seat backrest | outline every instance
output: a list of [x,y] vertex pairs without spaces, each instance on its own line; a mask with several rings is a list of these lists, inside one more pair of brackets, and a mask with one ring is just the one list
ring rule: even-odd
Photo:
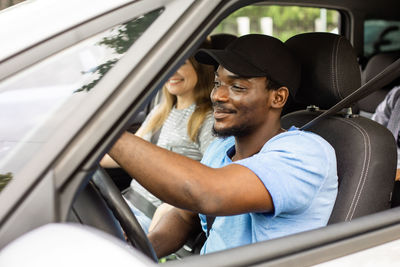
[[[362,73],[362,83],[364,84],[373,78],[385,68],[395,61],[400,57],[400,52],[387,52],[383,53],[377,54],[370,58],[364,69]],[[395,86],[400,84],[400,78],[386,85],[358,102],[357,106],[361,115],[371,117],[374,112],[376,108],[383,100],[388,92]]]
[[[327,33],[309,33],[297,35],[286,42],[288,45],[293,47],[294,52],[302,62],[302,76],[308,79],[302,79],[301,90],[298,90],[295,96],[290,96],[283,110],[282,115],[298,110],[304,109],[311,104],[319,103],[319,108],[324,109],[330,107],[347,96],[360,86],[360,72],[352,46],[344,37],[338,35]],[[306,39],[310,41],[310,45],[303,43],[302,39]],[[344,79],[344,77],[355,77],[351,79]],[[327,88],[321,91],[320,88]],[[318,88],[318,92],[315,92],[316,88]]]
[[[329,223],[349,221],[354,218],[390,208],[390,199],[393,188],[397,157],[396,146],[393,136],[385,127],[367,118],[341,113],[323,119],[307,130],[317,133],[328,141],[334,148],[336,153],[339,184],[337,199]],[[282,125],[285,129],[293,125],[300,127],[323,112],[319,109],[328,109],[357,89],[361,83],[361,78],[356,55],[350,43],[343,36],[327,33],[307,33],[292,37],[286,43],[298,57],[302,64],[302,74],[300,87],[294,98],[295,102],[314,107],[290,113],[282,117]]]

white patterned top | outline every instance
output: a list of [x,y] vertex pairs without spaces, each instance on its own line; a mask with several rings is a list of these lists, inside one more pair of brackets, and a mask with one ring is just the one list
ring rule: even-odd
[[[199,132],[196,142],[193,142],[188,135],[187,130],[187,125],[190,117],[195,109],[196,105],[194,104],[185,109],[179,109],[173,108],[163,125],[157,143],[158,146],[188,157],[198,161],[202,160],[202,156],[208,146],[215,138],[211,132],[214,121],[211,111],[207,116]],[[149,142],[153,133],[148,133],[143,137]],[[154,109],[147,117],[143,124],[146,124],[153,113]]]

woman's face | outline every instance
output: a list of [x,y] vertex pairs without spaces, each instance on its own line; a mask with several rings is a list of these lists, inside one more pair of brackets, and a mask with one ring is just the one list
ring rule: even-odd
[[192,97],[194,89],[197,83],[198,79],[196,72],[193,66],[188,59],[184,64],[179,68],[175,74],[170,77],[166,83],[166,87],[169,92],[170,93],[179,97],[183,97],[188,96]]

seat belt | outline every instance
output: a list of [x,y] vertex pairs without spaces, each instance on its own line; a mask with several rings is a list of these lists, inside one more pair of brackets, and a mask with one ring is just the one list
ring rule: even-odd
[[[309,128],[314,125],[323,118],[336,113],[343,109],[348,107],[352,104],[366,96],[383,87],[393,81],[400,76],[400,58],[399,58],[383,70],[377,75],[355,91],[340,101],[335,105],[301,127],[300,126],[300,130],[305,130]],[[210,215],[206,215],[207,229],[207,239],[211,229],[216,217]]]
[[399,58],[383,70],[377,75],[355,91],[340,101],[335,105],[301,127],[300,130],[304,130],[309,128],[321,119],[338,112],[344,108],[350,107],[354,103],[359,100],[369,95],[375,91],[383,87],[393,81],[400,76],[400,58]]

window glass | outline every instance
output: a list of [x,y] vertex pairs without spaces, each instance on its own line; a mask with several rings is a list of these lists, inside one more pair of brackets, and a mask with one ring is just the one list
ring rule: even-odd
[[[68,114],[81,105],[85,105],[85,101],[91,94],[99,80],[110,70],[129,48],[157,18],[161,13],[163,9],[158,9],[78,43],[5,80],[0,82],[0,192],[12,178],[14,173],[18,171],[46,142],[62,123],[62,118],[66,118]],[[16,155],[16,150],[25,152]]]
[[338,33],[339,12],[335,10],[330,10],[318,8],[313,8],[293,6],[282,6],[272,5],[268,6],[255,5],[248,6],[238,10],[229,16],[217,26],[213,33],[229,33],[239,36],[250,33],[259,33],[273,36],[283,41],[285,41],[294,35],[307,32],[329,32]]
[[364,24],[364,56],[368,58],[369,57],[374,54],[382,52],[396,51],[400,51],[400,21],[373,20],[367,20]]

